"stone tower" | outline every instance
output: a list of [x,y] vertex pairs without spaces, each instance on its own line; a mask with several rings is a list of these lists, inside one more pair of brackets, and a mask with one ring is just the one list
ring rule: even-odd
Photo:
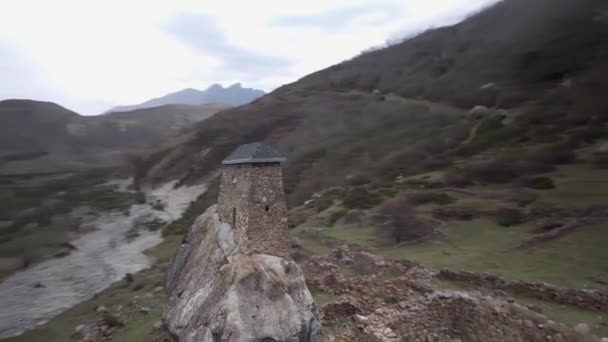
[[240,146],[222,162],[223,166],[218,203],[218,208],[220,220],[231,225],[236,236],[243,241],[244,252],[250,254],[266,254],[284,257],[288,257],[290,253],[290,248],[287,230],[287,207],[283,188],[281,163],[285,161],[284,157],[271,147],[261,143],[253,143]]

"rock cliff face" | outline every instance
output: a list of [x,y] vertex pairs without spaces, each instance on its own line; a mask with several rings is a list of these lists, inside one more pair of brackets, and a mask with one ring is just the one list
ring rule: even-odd
[[243,242],[229,224],[220,222],[216,206],[212,206],[195,222],[178,251],[168,272],[167,287],[169,298],[163,316],[163,326],[174,341],[187,342],[209,341],[286,342],[314,342],[322,340],[314,302],[305,282],[302,271],[295,262],[280,257],[264,254],[244,254],[241,249]]

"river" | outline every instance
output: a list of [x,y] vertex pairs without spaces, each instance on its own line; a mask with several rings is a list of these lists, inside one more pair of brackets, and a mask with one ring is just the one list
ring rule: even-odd
[[65,257],[46,261],[12,275],[4,280],[0,285],[0,338],[15,336],[44,323],[64,311],[83,301],[90,299],[94,295],[124,277],[125,273],[134,273],[150,266],[155,261],[142,252],[160,243],[162,239],[160,231],[140,230],[139,236],[133,239],[126,239],[127,232],[144,218],[154,217],[167,222],[179,218],[191,202],[206,189],[204,185],[174,189],[172,182],[161,187],[147,191],[148,197],[154,200],[160,200],[166,206],[163,211],[156,210],[149,204],[132,205],[128,212],[120,211],[104,213],[88,224],[96,229],[71,242],[77,249]]

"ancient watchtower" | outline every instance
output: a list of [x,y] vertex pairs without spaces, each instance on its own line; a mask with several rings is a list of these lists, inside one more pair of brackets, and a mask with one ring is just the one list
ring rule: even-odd
[[267,254],[285,257],[289,255],[289,243],[287,231],[287,209],[283,187],[281,163],[285,161],[284,157],[271,147],[261,143],[252,143],[240,146],[222,162],[223,166],[218,203],[218,209],[221,220],[230,224],[239,238],[243,238],[245,253],[254,253]]

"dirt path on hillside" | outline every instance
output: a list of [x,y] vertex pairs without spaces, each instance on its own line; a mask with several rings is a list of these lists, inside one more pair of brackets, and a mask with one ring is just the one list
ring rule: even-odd
[[468,137],[463,141],[462,140],[461,145],[465,145],[469,143],[475,139],[477,135],[478,130],[481,125],[484,121],[482,120],[480,120],[470,129]]
[[50,319],[80,302],[87,300],[113,283],[123,278],[126,273],[134,273],[151,265],[154,260],[142,252],[160,243],[162,239],[160,231],[153,232],[143,229],[136,239],[128,239],[126,233],[143,220],[151,217],[168,222],[179,218],[193,200],[207,189],[204,185],[174,189],[172,182],[159,188],[148,191],[149,203],[158,200],[164,204],[165,210],[161,211],[155,210],[151,204],[134,205],[126,212],[119,211],[103,213],[97,218],[87,224],[96,227],[95,230],[71,242],[78,249],[65,257],[46,261],[8,277],[0,285],[0,338],[15,336],[46,322]]

